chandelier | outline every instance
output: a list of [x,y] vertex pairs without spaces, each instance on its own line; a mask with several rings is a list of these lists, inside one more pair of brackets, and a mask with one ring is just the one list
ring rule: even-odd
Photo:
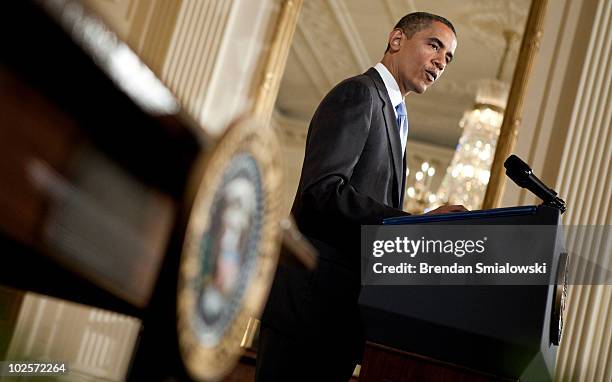
[[[434,176],[441,163],[435,160],[429,160],[416,156],[415,158],[417,168],[413,169],[414,175],[414,183],[406,188],[406,196],[403,208],[410,213],[417,214],[428,210],[431,205],[437,202],[437,195],[432,190]],[[406,177],[410,175],[410,168],[407,168]]]

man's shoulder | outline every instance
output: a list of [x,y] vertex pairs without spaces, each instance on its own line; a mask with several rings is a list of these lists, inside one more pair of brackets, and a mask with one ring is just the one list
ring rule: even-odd
[[368,72],[345,79],[332,88],[326,98],[334,98],[338,96],[345,96],[358,98],[363,97],[372,98],[373,95],[377,94],[377,88],[373,78],[371,77],[369,70]]
[[344,80],[339,83],[336,87],[358,87],[370,89],[375,89],[376,87],[374,80],[371,76],[370,71],[351,77]]

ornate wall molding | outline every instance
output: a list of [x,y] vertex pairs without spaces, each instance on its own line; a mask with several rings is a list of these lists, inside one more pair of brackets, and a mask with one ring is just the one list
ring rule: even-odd
[[6,359],[55,359],[67,362],[71,372],[85,380],[125,381],[130,365],[131,355],[137,342],[141,325],[138,319],[112,312],[28,292],[24,297],[15,328],[12,340],[6,355]]
[[272,126],[279,136],[283,158],[282,169],[283,167],[284,194],[282,197],[282,210],[283,216],[287,216],[290,212],[293,201],[299,182],[304,157],[306,137],[308,125],[307,122],[288,117],[275,111],[270,122]]
[[[485,0],[472,0],[464,6],[465,12],[457,17],[457,19],[467,24],[467,28],[473,39],[477,41],[491,51],[496,53],[502,51],[505,46],[505,41],[503,36],[496,31],[501,30],[511,30],[517,32],[521,38],[525,27],[525,23],[532,0],[495,1]],[[462,36],[461,30],[457,32]],[[477,8],[478,12],[474,12]]]
[[128,43],[132,41],[138,44],[136,48],[139,55],[151,68],[155,73],[161,73],[166,57],[171,39],[176,26],[178,12],[180,11],[182,0],[176,1],[168,1],[158,0],[153,2],[147,1],[138,1],[138,5],[132,6],[128,9],[128,14],[131,13],[135,16],[133,25],[128,36]]
[[129,44],[137,52],[137,47],[134,41],[129,41],[128,38],[130,31],[135,23],[139,22],[138,19],[145,20],[148,18],[148,13],[144,13],[136,14],[135,9],[143,3],[152,3],[149,1],[133,0],[121,1],[121,2],[105,0],[82,0],[86,7],[92,10],[100,16],[118,36]]
[[[581,72],[578,89],[575,99],[561,161],[555,189],[566,198],[568,209],[563,221],[567,225],[610,225],[612,221],[611,203],[612,199],[612,165],[612,109],[609,104],[612,97],[612,75],[609,70],[599,71],[592,68],[609,68],[612,64],[612,3],[607,0],[598,0],[585,59]],[[612,361],[610,325],[612,321],[612,285],[572,285],[569,289],[566,328],[559,352],[556,380],[579,380],[600,382],[612,379],[611,365]],[[568,249],[569,253],[576,253],[588,257],[590,253],[607,254],[605,250],[599,251],[592,249],[596,244],[590,238],[574,239],[575,246]],[[609,258],[588,260],[610,266]]]
[[358,30],[354,23],[350,13],[346,6],[344,0],[326,0],[343,33],[348,46],[352,53],[360,72],[364,71],[371,66],[371,62]]
[[217,59],[227,23],[234,0],[219,2],[212,0],[184,0],[177,18],[177,26],[169,46],[168,57],[163,67],[162,76],[167,84],[183,103],[185,107],[192,115],[196,116],[200,114],[204,93],[210,86],[211,79]]
[[322,68],[320,62],[316,60],[311,48],[308,44],[301,29],[298,27],[294,36],[294,40],[291,49],[296,58],[296,60],[302,68],[317,91],[320,99],[324,98],[323,97],[329,89],[330,84],[328,79],[321,75]]
[[[517,24],[514,28],[524,25],[530,0],[512,0],[512,5],[497,1],[465,0],[466,6],[452,6],[444,8],[419,0],[386,0],[378,2],[335,0],[310,0],[305,2],[292,50],[291,62],[297,62],[302,68],[290,72],[281,92],[284,97],[299,93],[301,87],[308,87],[309,101],[298,102],[288,99],[280,99],[278,105],[286,113],[297,116],[310,116],[316,105],[315,98],[321,99],[330,88],[345,78],[361,73],[380,58],[378,49],[374,52],[374,45],[382,47],[387,33],[400,17],[418,8],[447,15],[457,25],[460,40],[458,58],[446,76],[423,96],[410,96],[409,101],[416,109],[426,102],[434,102],[443,110],[458,105],[469,107],[474,100],[478,86],[477,78],[494,76],[504,49],[504,37],[497,22],[509,23],[505,18],[511,12],[510,19]],[[517,48],[511,50],[509,62],[515,62]],[[363,25],[371,12],[374,25]],[[456,136],[450,128],[446,132],[449,138]],[[509,64],[504,78],[508,78],[512,68]],[[433,135],[428,140],[435,139]],[[440,121],[439,126],[445,121]]]
[[282,114],[275,110],[272,117],[272,125],[283,142],[288,142],[299,145],[304,146],[306,142],[307,132],[309,123],[300,119],[296,119]]
[[137,0],[121,1],[99,0],[83,0],[87,7],[95,11],[113,31],[133,49],[144,62],[159,76],[161,75],[171,39],[176,26],[177,16],[182,4],[183,0],[166,1],[162,0]]
[[475,98],[478,88],[479,84],[479,80],[474,81],[470,81],[467,85],[465,83],[461,83],[456,80],[444,77],[440,81],[435,83],[432,88],[430,92],[449,94],[454,97],[464,97]]
[[[398,22],[400,18],[409,13],[417,11],[417,7],[415,5],[413,0],[404,0],[403,2],[390,0],[384,0],[385,7],[389,20],[389,29],[393,28],[394,25]],[[403,6],[400,5],[403,4]]]
[[332,10],[327,2],[320,0],[310,0],[305,2],[302,11],[302,15],[298,27],[303,34],[304,38],[317,61],[322,69],[322,73],[328,81],[328,89],[334,85],[347,77],[347,73],[357,74],[360,70],[359,65],[353,60],[353,54],[349,45],[350,41],[346,39],[341,30],[338,26]]

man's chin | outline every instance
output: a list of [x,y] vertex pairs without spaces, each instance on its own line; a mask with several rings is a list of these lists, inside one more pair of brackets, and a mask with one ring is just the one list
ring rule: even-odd
[[418,87],[415,89],[415,91],[417,94],[424,94],[428,88],[428,86],[426,85],[422,85],[424,86]]
[[417,94],[421,94],[425,93],[429,86],[427,83],[423,82],[419,82],[415,83],[414,82],[405,88],[409,89],[408,93],[412,93],[413,92]]

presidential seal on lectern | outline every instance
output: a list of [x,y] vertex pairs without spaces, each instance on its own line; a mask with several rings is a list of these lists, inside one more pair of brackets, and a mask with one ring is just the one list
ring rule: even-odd
[[242,119],[232,124],[212,151],[204,154],[194,172],[191,187],[191,207],[187,224],[179,272],[177,296],[177,319],[179,348],[185,367],[192,378],[199,380],[217,380],[232,370],[241,354],[240,344],[250,317],[258,316],[264,304],[278,259],[280,239],[279,217],[281,176],[278,161],[280,155],[278,144],[272,131],[248,119]]

